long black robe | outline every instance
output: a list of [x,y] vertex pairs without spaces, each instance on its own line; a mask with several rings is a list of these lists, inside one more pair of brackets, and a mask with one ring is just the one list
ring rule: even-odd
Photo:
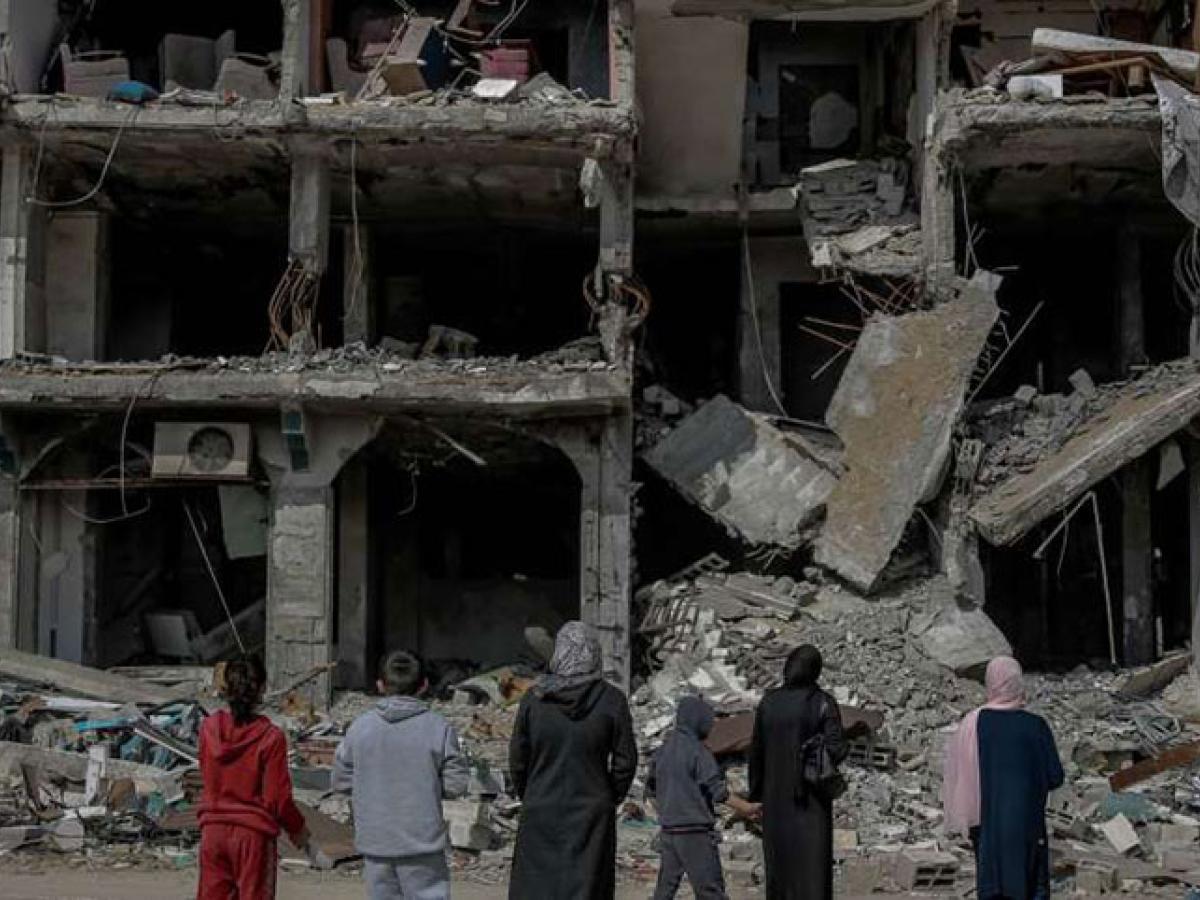
[[1049,898],[1049,857],[1045,819],[1047,793],[1063,784],[1064,774],[1051,730],[1041,717],[1022,710],[1006,711],[984,709],[979,714],[977,728],[980,774],[981,825],[974,834],[977,858],[977,895],[980,900]]
[[510,900],[611,900],[615,893],[616,809],[626,796],[637,770],[637,751],[629,708],[622,691],[599,680],[540,698],[529,692],[523,699],[517,715],[510,750],[510,769],[517,795],[523,800],[509,889]]
[[832,804],[798,788],[800,748],[811,737],[821,732],[836,763],[844,760],[848,750],[837,705],[833,698],[815,686],[785,687],[767,693],[757,708],[749,764],[749,799],[763,804],[763,832],[767,899],[772,900],[830,900],[833,896],[833,817]]

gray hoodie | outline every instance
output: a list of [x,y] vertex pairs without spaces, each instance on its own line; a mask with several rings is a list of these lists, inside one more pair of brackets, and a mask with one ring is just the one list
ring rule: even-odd
[[420,700],[407,696],[388,696],[353,722],[336,753],[331,785],[332,790],[351,793],[354,817],[356,849],[366,857],[402,858],[441,852],[446,848],[446,829],[440,800],[462,797],[467,791],[470,771],[456,732],[446,720]]
[[698,696],[684,696],[678,703],[675,729],[669,735],[651,762],[646,791],[655,798],[661,828],[665,831],[694,831],[712,828],[716,820],[715,805],[726,800],[729,795],[724,776],[713,755],[703,743],[714,723],[714,712],[711,706]]

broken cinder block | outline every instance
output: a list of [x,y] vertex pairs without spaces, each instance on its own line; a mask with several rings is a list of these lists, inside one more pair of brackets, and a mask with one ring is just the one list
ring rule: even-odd
[[801,529],[816,516],[834,486],[835,476],[763,417],[747,411],[720,394],[686,418],[644,456],[647,463],[685,497],[745,542],[792,548],[799,546]]

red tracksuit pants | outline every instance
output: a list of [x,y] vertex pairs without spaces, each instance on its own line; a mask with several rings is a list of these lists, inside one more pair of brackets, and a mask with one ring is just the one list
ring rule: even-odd
[[277,851],[275,837],[246,827],[214,823],[202,827],[199,862],[200,870],[198,900],[274,900],[276,893]]

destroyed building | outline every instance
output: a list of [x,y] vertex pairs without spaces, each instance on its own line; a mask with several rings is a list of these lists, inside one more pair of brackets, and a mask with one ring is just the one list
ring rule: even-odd
[[4,441],[3,644],[100,667],[139,658],[205,662],[242,645],[264,645],[273,680],[284,681],[335,659],[341,684],[361,688],[385,646],[415,645],[432,657],[488,664],[509,659],[528,625],[552,628],[581,614],[603,632],[612,676],[626,680],[630,580],[631,340],[647,301],[632,274],[633,55],[631,4],[561,3],[516,17],[488,5],[434,3],[410,21],[403,4],[354,0],[163,5],[136,13],[120,4],[14,2],[0,9],[6,52],[3,124],[4,296],[2,400]]
[[995,3],[672,0],[520,6],[351,0],[214,5],[134,17],[116,3],[0,3],[5,44],[0,297],[3,641],[11,647],[101,667],[139,660],[205,662],[246,644],[263,645],[276,684],[336,660],[337,674],[316,687],[365,687],[376,653],[398,643],[475,672],[519,657],[528,631],[579,615],[601,628],[611,676],[630,680],[633,590],[713,552],[796,577],[809,564],[867,594],[924,560],[951,578],[960,608],[984,610],[1028,660],[1056,668],[1092,659],[1141,664],[1188,642],[1200,569],[1200,481],[1190,426],[1200,385],[1189,358],[1196,279],[1192,181],[1195,54],[1179,48],[1187,17],[1169,3],[1154,17],[1121,3],[1084,11],[1064,0],[1025,14]]
[[[134,832],[188,842],[195,726],[213,696],[211,663],[242,649],[266,651],[272,711],[288,728],[294,777],[320,816],[347,817],[324,792],[338,735],[364,705],[379,652],[407,645],[432,662],[437,700],[461,728],[477,766],[470,799],[446,808],[452,841],[496,884],[519,806],[502,777],[513,712],[560,623],[579,616],[599,628],[609,677],[629,689],[644,752],[667,730],[680,691],[704,691],[720,708],[714,748],[737,785],[755,704],[797,642],[817,642],[855,743],[837,847],[846,892],[948,886],[968,877],[970,850],[939,831],[940,737],[982,694],[976,679],[988,658],[1013,650],[1031,670],[1031,702],[1058,734],[1069,781],[1050,812],[1056,866],[1083,888],[1200,886],[1200,790],[1183,769],[1200,757],[1195,676],[1187,678],[1200,574],[1200,61],[1187,4],[1008,0],[514,0],[306,0],[164,5],[136,12],[114,0],[0,0],[0,701],[0,774],[21,780],[28,758],[55,774],[59,822],[80,820],[64,797],[102,763],[82,757],[100,743],[122,755],[111,774],[138,781]],[[623,868],[646,874],[650,816],[635,803],[621,832]],[[730,825],[726,867],[755,867],[754,834]],[[41,800],[46,784],[0,780],[0,807]],[[131,808],[109,801],[87,835],[107,834]],[[904,857],[886,878],[877,858]]]

